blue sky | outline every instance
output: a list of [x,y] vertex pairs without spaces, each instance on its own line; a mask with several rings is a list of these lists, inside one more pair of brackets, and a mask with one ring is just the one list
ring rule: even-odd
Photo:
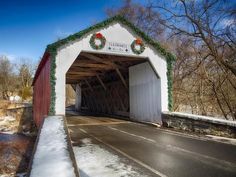
[[105,9],[109,7],[118,7],[122,5],[122,0],[58,0],[0,0],[0,55],[7,55],[12,60],[16,60],[20,58],[29,58],[36,61],[41,57],[46,47],[46,45],[55,41],[59,38],[62,38],[79,31],[89,26],[106,18]]

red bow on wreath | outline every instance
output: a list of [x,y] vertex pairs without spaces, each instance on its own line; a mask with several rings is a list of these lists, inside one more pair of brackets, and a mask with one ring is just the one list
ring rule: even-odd
[[138,38],[139,39],[136,39],[135,43],[138,45],[142,44],[142,40]]
[[95,37],[96,35],[96,38],[100,39],[104,36],[100,33],[96,33]]

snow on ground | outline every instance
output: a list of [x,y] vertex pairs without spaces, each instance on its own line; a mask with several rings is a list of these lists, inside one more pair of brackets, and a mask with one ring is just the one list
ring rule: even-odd
[[18,173],[16,174],[12,173],[10,174],[3,174],[1,175],[0,173],[0,177],[26,177],[26,173]]
[[230,138],[218,136],[210,135],[206,135],[207,137],[212,138],[212,139],[217,141],[224,142],[231,144],[236,145],[236,139],[234,138]]
[[189,118],[195,120],[199,120],[215,123],[221,124],[228,125],[235,127],[236,127],[236,121],[221,119],[219,116],[218,118],[216,117],[207,116],[192,114],[180,112],[163,112],[166,114],[171,115],[184,117]]
[[18,125],[15,117],[9,116],[1,116],[0,119],[0,132],[9,133],[11,134],[16,132],[17,128]]
[[30,177],[75,177],[74,170],[69,154],[69,152],[67,148],[66,135],[64,128],[63,122],[63,118],[60,116],[50,116],[45,119],[44,124],[41,131],[40,136],[35,155],[34,156],[32,168]]
[[80,177],[145,177],[145,175],[139,173],[133,166],[129,165],[122,160],[119,156],[112,153],[98,145],[92,143],[90,138],[85,138],[81,140],[83,144],[80,146],[73,147],[79,169]]
[[16,119],[14,117],[10,116],[4,116],[0,117],[0,126],[6,125],[10,123],[10,122],[14,122]]

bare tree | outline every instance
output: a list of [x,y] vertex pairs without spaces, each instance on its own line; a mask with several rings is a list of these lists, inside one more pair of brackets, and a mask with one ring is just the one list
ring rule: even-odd
[[18,86],[19,86],[18,90],[19,94],[23,100],[24,100],[28,99],[32,97],[32,88],[31,86],[35,69],[35,64],[32,60],[25,58],[21,58],[18,64]]
[[10,61],[6,56],[2,55],[1,57],[0,55],[0,89],[2,98],[8,100],[9,98],[9,96],[11,96],[15,90],[16,82],[16,77],[13,71],[13,65]]
[[159,41],[176,54],[177,59],[174,65],[174,82],[173,86],[174,106],[174,111],[190,111],[195,114],[218,116],[222,116],[227,119],[236,119],[236,53],[236,37],[235,4],[230,1],[224,0],[188,0],[158,1],[150,0],[147,5],[134,3],[130,0],[126,0],[121,8],[117,9],[108,9],[109,15],[120,14],[133,22],[137,26]]
[[[184,96],[180,96],[181,89],[184,88],[184,92],[190,94],[192,99],[188,99],[191,103],[186,103],[189,105],[196,105],[195,110],[201,110],[199,114],[210,114],[210,110],[214,110],[213,113],[221,114],[226,118],[236,119],[236,59],[236,48],[235,5],[229,1],[217,0],[202,0],[198,1],[190,0],[178,0],[167,4],[158,2],[153,2],[148,5],[150,9],[159,11],[165,22],[164,26],[171,30],[169,34],[170,38],[176,37],[180,39],[184,39],[190,42],[186,45],[183,40],[180,46],[172,46],[177,52],[177,60],[175,68],[175,86],[174,90],[175,100],[178,100],[179,104],[174,106],[177,110],[180,103],[181,104]],[[181,48],[182,52],[178,50],[181,45],[185,46]],[[188,52],[191,47],[192,52]],[[187,84],[185,86],[185,80],[187,80]],[[183,66],[186,68],[181,68]]]
[[[200,45],[208,50],[208,53],[217,63],[219,65],[227,72],[229,69],[236,77],[236,62],[235,57],[225,57],[226,50],[231,50],[235,55],[235,46],[236,42],[235,38],[236,26],[235,28],[236,23],[235,16],[236,6],[229,1],[221,0],[202,0],[198,1],[194,0],[180,0],[176,1],[173,1],[167,5],[162,3],[163,4],[155,3],[150,3],[149,8],[161,10],[162,16],[166,23],[164,25],[168,28],[172,30],[172,35],[185,35],[192,38],[195,41],[196,45]],[[174,6],[170,6],[171,3]]]
[[166,28],[162,25],[164,22],[160,17],[159,13],[155,11],[153,11],[149,8],[142,5],[138,3],[135,3],[131,0],[125,0],[123,1],[123,5],[121,8],[117,9],[111,8],[106,10],[108,16],[120,15],[123,16],[130,21],[136,26],[137,26],[147,33],[147,34],[155,39],[163,41],[165,40],[165,30]]

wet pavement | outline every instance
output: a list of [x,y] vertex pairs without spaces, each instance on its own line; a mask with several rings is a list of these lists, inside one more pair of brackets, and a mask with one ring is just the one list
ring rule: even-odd
[[[77,156],[77,162],[81,160],[79,164],[80,170],[83,174],[80,176],[93,177],[94,171],[97,171],[99,158],[102,159],[96,151],[106,154],[104,158],[111,159],[111,168],[117,168],[112,171],[107,168],[104,171],[104,175],[100,164],[99,176],[106,176],[107,172],[111,176],[159,176],[182,177],[197,177],[201,176],[218,177],[225,177],[236,176],[236,146],[209,140],[210,139],[194,136],[190,136],[172,131],[167,131],[162,129],[147,125],[103,117],[98,118],[90,116],[71,116],[67,118],[75,153]],[[104,160],[104,165],[109,167],[108,160]],[[128,170],[125,174],[124,168]],[[89,167],[85,165],[83,165],[88,163]],[[121,169],[117,167],[122,166]]]

